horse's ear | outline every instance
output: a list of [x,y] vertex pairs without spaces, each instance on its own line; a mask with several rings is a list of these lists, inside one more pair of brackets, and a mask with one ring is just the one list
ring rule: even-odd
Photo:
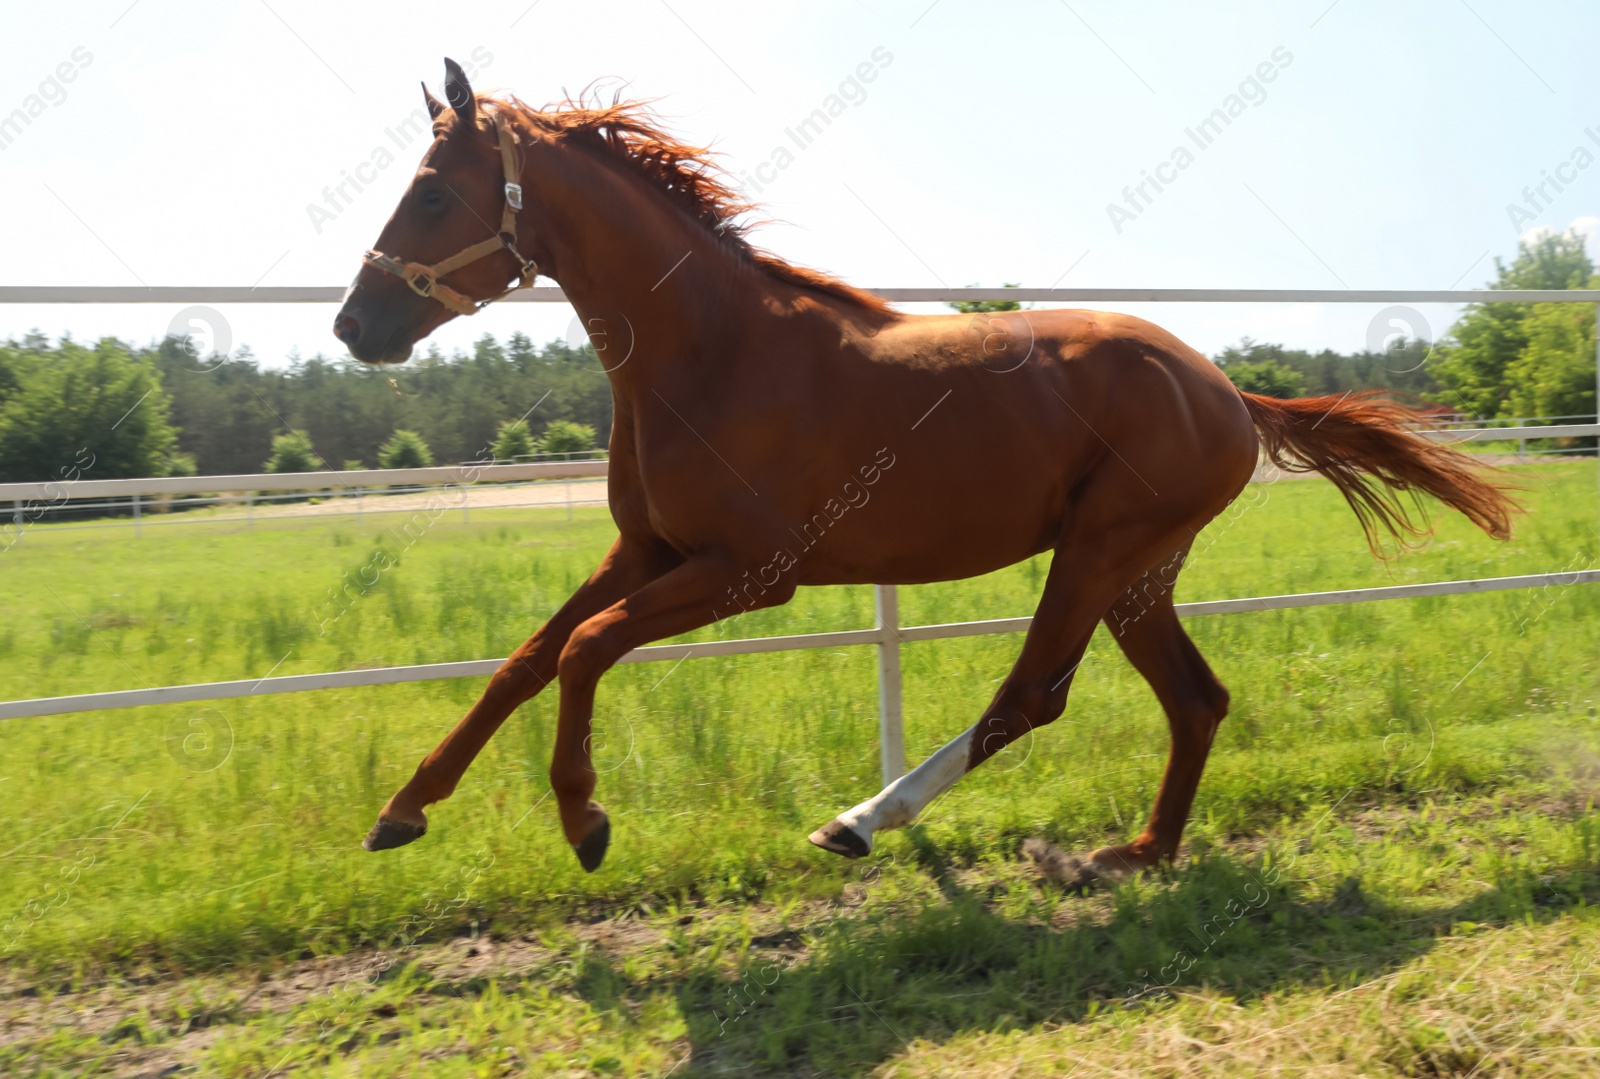
[[446,100],[459,117],[468,123],[474,122],[475,114],[475,99],[466,75],[460,66],[453,59],[445,58],[446,77],[445,82]]
[[426,86],[425,81],[422,85],[427,109],[431,119],[437,120],[446,107],[443,103],[433,96]]

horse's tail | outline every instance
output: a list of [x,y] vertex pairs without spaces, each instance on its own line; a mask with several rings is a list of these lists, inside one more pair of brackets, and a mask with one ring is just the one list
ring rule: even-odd
[[1501,484],[1482,478],[1486,469],[1466,453],[1422,436],[1414,430],[1426,422],[1422,415],[1383,397],[1380,391],[1287,400],[1241,393],[1271,463],[1288,471],[1317,471],[1332,481],[1359,518],[1374,552],[1379,552],[1379,527],[1395,538],[1425,535],[1431,530],[1419,496],[1426,493],[1458,511],[1495,539],[1509,539],[1512,515],[1522,509]]

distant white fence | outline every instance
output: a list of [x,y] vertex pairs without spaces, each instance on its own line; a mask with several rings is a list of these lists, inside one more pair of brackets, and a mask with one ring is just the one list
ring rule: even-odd
[[[240,491],[348,490],[377,486],[475,483],[490,479],[521,480],[603,476],[605,461],[210,477],[206,476],[0,485],[0,499],[16,503]],[[899,650],[902,643],[1027,630],[1029,617],[908,627],[899,625],[897,588],[876,585],[874,627],[789,636],[650,646],[628,653],[624,663],[872,644],[879,648],[880,752],[885,783],[904,772]],[[1310,302],[1375,304],[1521,302],[1591,303],[1600,316],[1600,290],[1242,290],[1218,289],[947,289],[874,289],[884,299],[899,302],[970,300],[1106,303],[1159,302]],[[488,675],[505,660],[485,660],[298,675],[0,702],[0,719],[302,691]],[[1184,617],[1600,582],[1600,570],[1576,571],[1190,603],[1177,607]],[[195,304],[340,302],[344,288],[165,288],[0,286],[0,303],[146,303]],[[1430,437],[1462,442],[1600,435],[1600,422],[1550,426],[1492,427],[1430,432]],[[533,288],[506,297],[515,302],[566,302],[559,288]]]
[[[309,499],[334,499],[338,505],[314,514],[316,518],[414,512],[403,500],[388,501],[392,496],[417,493],[437,487],[491,486],[539,493],[561,481],[563,498],[540,498],[526,502],[502,502],[480,507],[486,511],[564,506],[570,519],[574,506],[605,504],[604,496],[574,497],[571,480],[599,480],[607,476],[607,462],[599,457],[587,460],[485,463],[405,469],[372,469],[315,472],[0,483],[0,515],[7,501],[11,506],[11,543],[19,540],[29,521],[71,507],[75,519],[97,509],[128,515],[57,527],[77,528],[140,527],[146,524],[195,524],[243,520],[253,528],[256,508]],[[1595,434],[1596,424],[1515,423],[1504,427],[1449,426],[1421,431],[1428,437],[1453,443],[1516,442],[1515,459],[1574,452],[1563,449],[1528,452],[1526,442]],[[218,517],[190,512],[200,507],[243,506],[244,517]],[[470,515],[471,503],[465,496],[458,505],[464,515]],[[0,525],[0,546],[8,538]],[[375,497],[375,505],[367,507],[367,496]]]
[[[126,511],[130,516],[106,522],[55,526],[73,528],[135,527],[151,522],[148,511],[191,510],[204,506],[243,505],[246,514],[242,519],[253,525],[255,508],[279,502],[327,497],[351,503],[353,508],[315,515],[319,517],[413,512],[414,507],[384,505],[383,500],[394,495],[411,494],[441,486],[462,488],[479,485],[536,490],[564,480],[564,499],[502,504],[486,508],[507,509],[565,505],[570,519],[573,506],[603,504],[605,499],[574,498],[570,481],[602,479],[607,475],[607,461],[597,458],[586,460],[478,464],[404,469],[370,469],[341,471],[62,481],[0,484],[0,506],[11,503],[12,530],[10,537],[0,528],[0,544],[20,541],[29,521],[70,508],[78,515],[91,510]],[[166,515],[159,523],[174,524],[239,520],[183,512]],[[367,495],[378,497],[379,504],[369,510],[365,504]],[[471,509],[464,497],[459,507],[466,514]],[[167,501],[176,496],[184,500],[174,505]]]
[[48,500],[167,495],[196,495],[221,491],[340,491],[375,490],[397,486],[463,485],[481,482],[522,481],[606,477],[608,470],[607,460],[440,466],[416,468],[115,479],[82,479],[71,482],[0,483],[0,500]]

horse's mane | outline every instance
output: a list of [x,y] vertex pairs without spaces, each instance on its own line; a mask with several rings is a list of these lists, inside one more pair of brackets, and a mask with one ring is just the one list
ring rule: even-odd
[[710,149],[686,143],[667,132],[648,101],[626,101],[616,94],[609,102],[585,94],[537,109],[512,96],[480,96],[480,101],[489,108],[511,113],[536,132],[562,138],[612,158],[648,181],[723,243],[724,248],[761,271],[781,281],[852,303],[879,314],[890,311],[886,301],[822,271],[795,265],[750,243],[747,234],[757,222],[740,219],[760,206],[741,195]]

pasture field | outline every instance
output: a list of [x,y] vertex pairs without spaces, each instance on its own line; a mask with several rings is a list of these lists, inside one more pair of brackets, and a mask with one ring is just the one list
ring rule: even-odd
[[[815,850],[803,836],[878,788],[874,653],[867,647],[627,665],[603,680],[596,712],[596,763],[614,834],[605,866],[586,876],[561,838],[545,780],[555,696],[540,696],[509,721],[415,845],[374,855],[358,848],[379,807],[479,691],[472,679],[6,721],[0,779],[0,1075],[325,1075],[1596,1075],[1600,1064],[1600,588],[1578,586],[1189,619],[1188,628],[1234,696],[1173,870],[1076,897],[1044,879],[1018,852],[1028,836],[1080,851],[1138,831],[1160,778],[1167,734],[1155,698],[1100,631],[1059,721],[1005,752],[857,864]],[[0,557],[0,696],[10,698],[504,655],[584,578],[614,533],[604,510],[473,511],[472,518],[309,520],[90,531],[38,525]],[[1370,558],[1353,515],[1323,480],[1262,485],[1202,536],[1178,589],[1181,601],[1584,568],[1600,564],[1595,462],[1569,461],[1514,469],[1530,511],[1512,543],[1496,544],[1450,516],[1427,545],[1385,565]],[[916,761],[972,722],[1011,663],[1020,636],[914,643],[903,648],[908,756]],[[1029,613],[1046,566],[1041,558],[977,580],[901,590],[906,625]],[[804,591],[788,608],[745,616],[719,632],[745,636],[870,626],[870,588]]]

